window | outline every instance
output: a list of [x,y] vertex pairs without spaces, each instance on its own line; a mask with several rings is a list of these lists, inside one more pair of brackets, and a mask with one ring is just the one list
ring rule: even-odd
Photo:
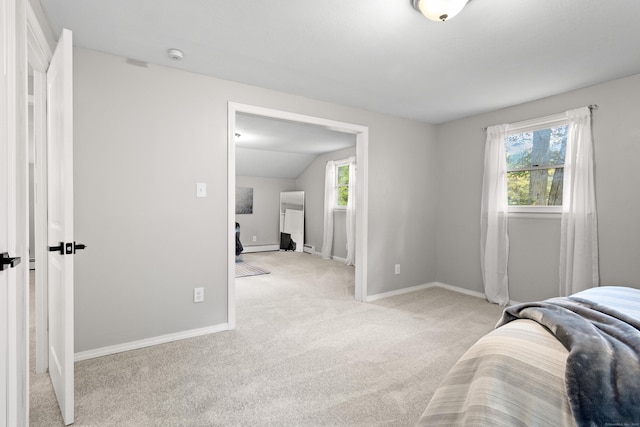
[[552,125],[523,128],[517,127],[509,132],[505,142],[508,192],[508,206],[513,207],[521,206],[531,208],[562,206],[564,168],[568,126],[565,119]]
[[336,200],[335,207],[339,209],[345,209],[347,208],[349,189],[349,162],[343,163],[336,163]]

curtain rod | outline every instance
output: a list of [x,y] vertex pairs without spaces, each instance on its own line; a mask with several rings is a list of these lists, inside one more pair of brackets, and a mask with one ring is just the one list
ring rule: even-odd
[[[599,106],[596,104],[591,104],[587,106],[591,111],[592,113],[595,110],[599,109]],[[482,130],[483,132],[487,132],[486,131],[488,127],[483,127]]]

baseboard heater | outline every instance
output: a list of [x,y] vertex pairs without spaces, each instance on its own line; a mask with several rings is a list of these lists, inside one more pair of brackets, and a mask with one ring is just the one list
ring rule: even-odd
[[311,254],[314,254],[315,252],[315,246],[307,244],[304,244],[303,247],[303,252]]
[[267,251],[278,251],[279,249],[279,245],[273,244],[271,245],[262,245],[248,246],[244,246],[243,254],[244,253],[264,252]]

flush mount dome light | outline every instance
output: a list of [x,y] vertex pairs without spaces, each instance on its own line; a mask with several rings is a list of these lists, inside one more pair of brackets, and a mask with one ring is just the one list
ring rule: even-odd
[[465,6],[469,0],[411,0],[412,6],[430,20],[437,21],[445,21],[450,19],[457,15]]

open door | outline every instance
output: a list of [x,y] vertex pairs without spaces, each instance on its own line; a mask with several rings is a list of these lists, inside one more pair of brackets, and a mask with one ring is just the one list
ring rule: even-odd
[[64,422],[68,425],[74,423],[74,254],[76,250],[73,231],[73,134],[72,53],[72,31],[63,29],[47,73],[47,110],[48,196],[48,240],[49,330],[49,371]]

